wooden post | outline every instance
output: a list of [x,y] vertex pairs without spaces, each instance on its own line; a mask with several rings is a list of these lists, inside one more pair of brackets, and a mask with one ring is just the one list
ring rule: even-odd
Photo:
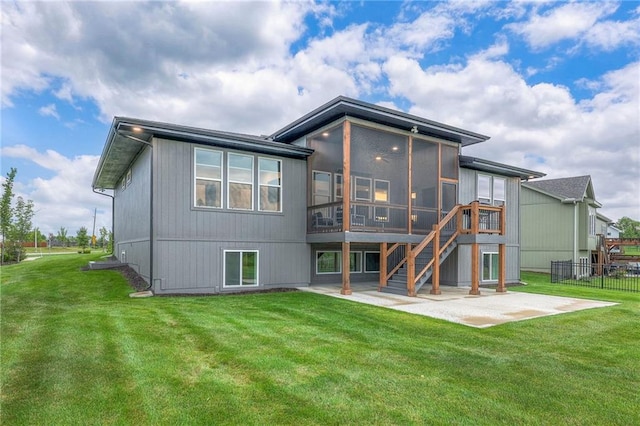
[[351,221],[351,214],[350,199],[351,193],[350,170],[350,122],[345,120],[343,124],[343,210],[342,229],[344,233],[350,231]]
[[[471,272],[471,289],[469,294],[474,295],[480,295],[479,286],[479,244],[474,242],[471,246],[472,253]],[[475,210],[477,211],[477,207]]]
[[411,243],[407,243],[406,246],[407,268],[407,295],[412,297],[415,296],[415,259],[414,255],[412,251],[412,247]]
[[440,248],[440,232],[438,224],[433,224],[433,231],[435,234],[433,240],[433,255],[434,263],[433,261],[432,288],[430,294],[436,295],[441,294],[439,287],[440,264],[439,260],[440,256],[439,254]]
[[473,203],[472,201],[471,216],[471,233],[476,236],[479,232],[479,203],[478,201],[474,201]]
[[[497,292],[506,292],[506,250],[506,244],[502,243],[504,244],[499,244],[499,264],[498,281],[498,285],[496,289]],[[506,235],[506,208],[503,204],[500,211],[500,235]]]
[[387,262],[387,243],[380,243],[380,267],[379,286],[378,290],[380,291],[382,287],[387,286],[387,276],[388,272],[387,271],[388,267]]
[[343,242],[342,245],[342,288],[340,293],[344,295],[351,295],[352,293],[350,286],[350,242]]
[[506,244],[499,244],[499,264],[498,281],[498,285],[496,289],[497,292],[507,292],[505,285],[506,277]]

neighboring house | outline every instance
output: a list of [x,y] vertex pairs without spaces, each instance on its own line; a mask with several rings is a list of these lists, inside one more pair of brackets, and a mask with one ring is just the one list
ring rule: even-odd
[[540,173],[459,154],[462,147],[486,141],[486,136],[353,99],[340,96],[265,138],[120,117],[115,117],[93,180],[94,190],[113,189],[114,250],[119,259],[135,268],[158,294],[213,293],[312,285],[318,283],[342,283],[342,292],[349,295],[351,282],[378,281],[381,291],[414,295],[423,284],[430,284],[432,293],[439,293],[439,284],[473,287],[470,292],[477,295],[479,283],[494,283],[503,292],[505,284],[519,282],[520,267],[519,202],[521,180],[544,176]]
[[620,234],[622,233],[622,230],[617,227],[615,223],[609,223],[607,227],[606,236],[608,238],[620,238]]
[[601,205],[596,199],[592,181],[590,175],[564,178],[543,180],[523,183],[521,198],[521,267],[525,270],[549,272],[551,261],[563,261],[570,260],[574,263],[584,265],[584,270],[589,270],[588,265],[598,263],[600,252],[597,235],[605,232],[607,219],[603,215],[599,221],[597,211]]

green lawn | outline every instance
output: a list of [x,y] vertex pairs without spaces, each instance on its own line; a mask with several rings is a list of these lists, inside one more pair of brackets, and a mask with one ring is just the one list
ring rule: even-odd
[[131,290],[116,271],[80,271],[81,267],[99,254],[48,257],[2,268],[1,301],[1,425],[34,424],[223,424],[262,425],[285,424],[499,424],[640,425],[640,295],[545,284],[546,276],[525,274],[528,285],[518,290],[614,300],[620,305],[479,329],[305,292],[274,293],[233,296],[130,299]]

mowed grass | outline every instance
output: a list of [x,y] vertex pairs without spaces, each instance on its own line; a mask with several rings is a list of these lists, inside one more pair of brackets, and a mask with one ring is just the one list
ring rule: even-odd
[[337,424],[516,424],[621,425],[640,424],[640,295],[544,285],[545,276],[526,275],[529,285],[518,290],[548,292],[617,301],[620,305],[478,329],[310,293],[298,292],[228,296],[131,299],[126,281],[115,271],[80,271],[81,267],[99,255],[49,257],[2,268],[1,301],[1,424],[145,424],[316,425]]

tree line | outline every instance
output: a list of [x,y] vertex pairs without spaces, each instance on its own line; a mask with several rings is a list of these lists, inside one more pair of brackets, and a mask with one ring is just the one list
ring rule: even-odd
[[32,242],[37,247],[44,240],[50,248],[55,244],[63,247],[78,246],[83,253],[90,247],[96,248],[100,247],[109,252],[111,251],[113,236],[104,226],[99,231],[100,236],[89,236],[87,227],[81,227],[75,236],[69,236],[67,229],[62,226],[56,236],[49,234],[48,238],[32,227],[32,221],[34,214],[34,204],[32,200],[25,200],[19,195],[14,202],[14,196],[13,187],[17,169],[11,168],[2,184],[3,191],[0,201],[0,222],[1,246],[0,263],[13,262],[19,262],[27,256],[25,246]]

